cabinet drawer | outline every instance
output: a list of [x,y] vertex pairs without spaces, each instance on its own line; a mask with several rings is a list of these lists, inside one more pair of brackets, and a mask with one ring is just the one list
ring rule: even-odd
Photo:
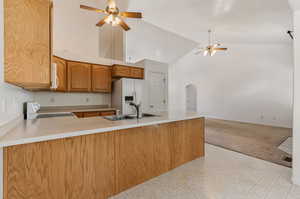
[[101,116],[110,116],[115,115],[115,111],[108,111],[104,112],[101,112]]
[[85,118],[88,117],[96,117],[101,116],[100,112],[87,112],[83,114]]
[[84,114],[79,112],[80,113],[73,113],[79,118],[83,118],[84,116]]

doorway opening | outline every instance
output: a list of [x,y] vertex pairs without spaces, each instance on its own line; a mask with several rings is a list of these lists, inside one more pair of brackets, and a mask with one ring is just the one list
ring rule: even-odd
[[197,112],[197,88],[194,84],[190,84],[188,85],[187,85],[185,89],[186,91],[186,111],[189,112]]

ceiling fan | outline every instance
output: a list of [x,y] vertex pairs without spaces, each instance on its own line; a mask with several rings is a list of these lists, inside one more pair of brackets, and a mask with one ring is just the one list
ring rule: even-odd
[[126,31],[130,30],[130,28],[125,22],[123,19],[124,18],[142,18],[142,13],[136,12],[120,12],[120,11],[116,4],[114,0],[108,0],[108,6],[104,9],[99,9],[83,5],[79,5],[81,9],[85,9],[90,11],[94,11],[99,13],[103,13],[107,15],[95,25],[100,27],[103,26],[106,22],[107,24],[111,24],[114,26],[119,25]]
[[220,48],[221,44],[217,43],[214,43],[213,38],[212,32],[210,29],[208,32],[209,37],[208,41],[209,43],[207,47],[198,49],[198,52],[194,53],[197,55],[201,53],[203,53],[203,56],[207,56],[208,55],[213,56],[219,51],[226,51],[229,49],[227,48]]

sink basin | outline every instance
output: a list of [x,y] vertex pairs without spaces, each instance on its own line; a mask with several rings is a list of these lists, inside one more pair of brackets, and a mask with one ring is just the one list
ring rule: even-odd
[[[132,119],[136,119],[136,116],[134,115],[118,115],[120,116],[115,115],[113,116],[105,116],[104,118],[111,121],[116,121],[125,120]],[[143,113],[142,116],[142,118],[147,117],[157,117],[158,115],[151,114],[145,113]]]
[[160,115],[156,115],[147,113],[143,113],[142,116],[143,117],[158,117]]

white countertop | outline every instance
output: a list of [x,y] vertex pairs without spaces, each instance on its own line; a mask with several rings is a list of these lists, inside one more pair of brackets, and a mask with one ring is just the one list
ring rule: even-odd
[[111,121],[107,120],[102,117],[82,118],[70,117],[48,118],[24,121],[23,120],[18,122],[15,127],[5,134],[4,136],[0,137],[0,147],[4,147],[23,144],[38,142],[57,139],[78,136],[99,133],[107,132],[117,130],[139,127],[172,122],[177,121],[193,119],[204,117],[197,113],[189,113],[173,111],[174,112],[168,112],[158,113],[159,117],[150,117],[137,120],[136,119],[116,121]]

